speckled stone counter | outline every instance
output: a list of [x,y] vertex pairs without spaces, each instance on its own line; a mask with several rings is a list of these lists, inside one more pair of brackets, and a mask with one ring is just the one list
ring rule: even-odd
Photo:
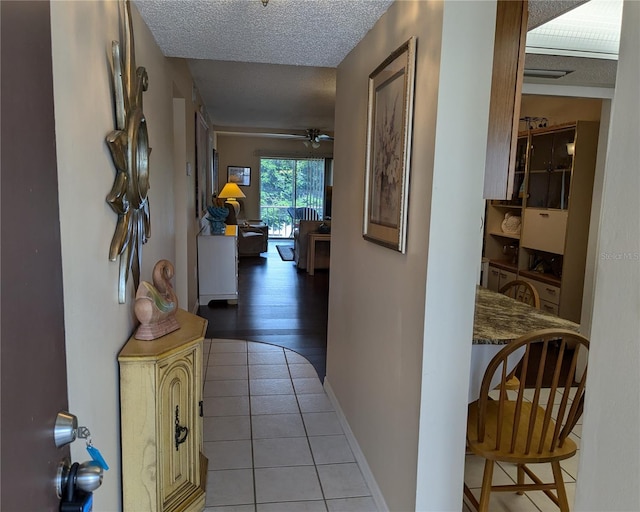
[[560,318],[498,293],[481,287],[477,287],[474,323],[473,344],[505,344],[529,332],[541,329],[558,328],[579,331],[579,325],[568,320]]

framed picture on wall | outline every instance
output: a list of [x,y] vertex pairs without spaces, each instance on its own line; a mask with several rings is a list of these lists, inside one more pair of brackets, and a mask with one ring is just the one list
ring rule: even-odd
[[196,112],[195,126],[196,160],[196,172],[195,181],[196,201],[196,218],[200,218],[207,213],[207,196],[212,197],[208,190],[212,184],[211,177],[211,171],[209,159],[209,141],[208,128],[204,119],[200,113]]
[[369,76],[368,116],[365,191],[365,204],[363,237],[368,240],[403,253],[406,249],[406,235],[409,182],[414,91],[415,54],[416,40],[412,37],[384,60]]
[[218,168],[218,153],[215,148],[212,148],[211,173],[211,177],[210,198],[219,193],[218,186],[218,177],[219,173]]
[[251,171],[251,167],[228,166],[228,175],[227,182],[235,183],[240,186],[250,186]]

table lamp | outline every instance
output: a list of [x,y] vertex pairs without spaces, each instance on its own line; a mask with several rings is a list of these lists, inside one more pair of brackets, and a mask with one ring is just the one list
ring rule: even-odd
[[224,186],[220,193],[218,194],[218,198],[225,199],[225,205],[228,205],[233,208],[237,218],[239,215],[240,209],[240,205],[236,198],[244,198],[246,197],[237,184],[232,182],[227,182]]

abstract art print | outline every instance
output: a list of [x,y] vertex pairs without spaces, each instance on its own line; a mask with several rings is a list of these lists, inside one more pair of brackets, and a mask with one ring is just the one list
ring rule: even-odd
[[365,192],[365,214],[363,234],[365,239],[404,253],[406,248],[406,234],[413,106],[415,58],[416,39],[412,37],[386,59],[369,77],[369,92]]

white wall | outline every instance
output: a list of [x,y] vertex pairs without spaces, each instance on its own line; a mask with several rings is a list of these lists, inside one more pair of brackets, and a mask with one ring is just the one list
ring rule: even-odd
[[484,172],[486,152],[496,13],[496,2],[445,2],[443,22],[435,154],[433,173],[433,193],[430,219],[423,349],[416,510],[425,511],[461,510],[462,506],[461,490],[464,472],[464,465],[468,387],[475,292],[481,253]]
[[[134,330],[133,287],[130,278],[126,304],[118,304],[118,262],[108,261],[109,246],[115,229],[117,216],[104,200],[114,182],[115,170],[104,137],[115,128],[110,66],[111,40],[121,40],[118,2],[61,2],[51,2],[53,69],[59,179],[59,186],[69,403],[70,411],[78,416],[80,424],[90,428],[94,444],[101,450],[111,468],[105,475],[102,487],[96,492],[94,511],[112,511],[120,509],[120,459],[119,388],[117,354]],[[141,279],[150,281],[153,265],[162,257],[174,261],[175,249],[173,174],[173,88],[170,68],[133,5],[133,20],[137,65],[146,67],[149,77],[149,90],[143,95],[151,147],[150,172],[151,237],[144,247]],[[72,444],[72,458],[81,461],[89,459],[82,440]]]
[[637,485],[640,474],[640,381],[637,376],[640,365],[640,239],[640,175],[637,170],[640,159],[640,119],[638,115],[638,99],[640,95],[640,59],[637,50],[640,46],[640,3],[628,1],[624,4],[620,51],[604,178],[595,279],[595,289],[589,363],[589,379],[585,410],[575,505],[575,511],[640,511],[640,493]]
[[[390,510],[448,510],[445,504],[461,507],[461,498],[468,369],[473,316],[474,287],[480,256],[482,185],[485,156],[495,9],[495,2],[459,2],[397,1],[338,67],[337,80],[335,163],[328,339],[327,379],[367,460]],[[417,61],[407,251],[404,255],[362,239],[368,76],[390,53],[413,35],[417,36]],[[443,453],[453,445],[453,452]]]

